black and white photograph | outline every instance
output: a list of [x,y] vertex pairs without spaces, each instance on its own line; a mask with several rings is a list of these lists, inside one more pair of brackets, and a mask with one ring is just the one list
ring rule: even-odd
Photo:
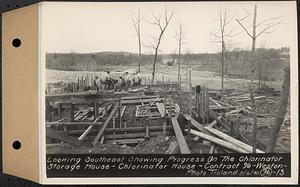
[[[42,58],[45,64],[45,80],[44,84],[45,100],[45,145],[47,155],[126,155],[153,155],[163,155],[167,162],[171,161],[169,155],[196,155],[209,157],[211,155],[242,155],[246,154],[265,155],[284,153],[290,155],[292,149],[291,136],[293,125],[291,121],[291,101],[290,97],[291,83],[291,63],[298,63],[290,58],[295,39],[296,17],[293,4],[282,2],[257,2],[140,2],[72,3],[44,3],[42,11]],[[272,166],[264,167],[259,176],[281,176],[284,167],[279,164],[277,168]],[[196,172],[195,169],[187,167],[187,172]],[[49,156],[47,162],[56,162]],[[277,162],[275,157],[267,163]],[[271,167],[275,174],[268,173]]]

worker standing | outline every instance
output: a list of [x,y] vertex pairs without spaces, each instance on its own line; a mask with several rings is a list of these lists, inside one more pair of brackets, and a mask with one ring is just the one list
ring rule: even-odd
[[125,90],[127,91],[129,87],[131,84],[131,80],[129,75],[128,72],[125,72],[125,74],[124,79],[126,84],[125,85]]
[[97,90],[95,91],[99,91],[98,81],[98,77],[96,76],[93,82],[94,82],[94,88]]
[[138,82],[138,86],[141,86],[141,77],[140,72],[137,72],[136,75]]

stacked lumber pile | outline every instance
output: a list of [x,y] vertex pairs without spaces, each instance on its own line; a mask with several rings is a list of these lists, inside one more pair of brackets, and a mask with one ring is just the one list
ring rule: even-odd
[[[210,124],[208,125],[203,125],[198,122],[190,116],[185,114],[184,116],[185,118],[192,127],[185,130],[188,133],[195,135],[194,139],[198,139],[196,137],[200,137],[199,138],[210,142],[211,143],[211,147],[209,153],[215,153],[214,148],[215,150],[217,146],[226,152],[231,153],[237,152],[238,153],[252,153],[253,151],[252,146],[244,142],[232,137],[229,135],[213,127],[217,124],[220,124],[222,126],[226,126],[226,123],[222,121],[222,116],[213,116],[214,114],[211,115],[216,119]],[[256,153],[264,153],[264,152],[258,149],[256,149]]]

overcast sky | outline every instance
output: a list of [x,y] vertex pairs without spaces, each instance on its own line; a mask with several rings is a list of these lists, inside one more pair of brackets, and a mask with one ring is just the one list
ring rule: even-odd
[[[188,51],[197,53],[210,52],[217,52],[219,46],[212,42],[211,32],[217,32],[219,27],[219,9],[227,10],[228,14],[241,18],[245,16],[247,12],[253,14],[254,2],[229,2],[224,3],[216,2],[206,3],[202,2],[176,3],[144,3],[146,2],[122,3],[84,2],[61,3],[50,2],[42,4],[42,18],[41,22],[42,36],[42,44],[45,51],[50,52],[77,52],[84,53],[88,52],[117,51],[138,52],[137,40],[131,19],[132,11],[136,11],[139,9],[144,19],[141,26],[142,32],[143,53],[148,53],[152,51],[147,46],[150,42],[152,37],[158,36],[158,30],[152,25],[148,23],[153,20],[152,13],[156,14],[161,11],[166,7],[175,10],[175,16],[166,31],[165,36],[162,41],[161,50],[162,53],[172,53],[177,47],[176,41],[174,37],[179,22],[183,23],[185,32],[185,43],[183,47],[184,52]],[[257,23],[269,18],[276,17],[280,17],[281,24],[272,29],[271,33],[261,35],[257,41],[257,47],[278,48],[285,46],[290,46],[293,41],[296,23],[296,12],[295,3],[291,2],[255,2],[258,6],[257,15]],[[231,39],[234,47],[247,49],[251,49],[251,38],[244,32]],[[242,29],[234,19],[228,26],[228,30],[234,30],[234,33],[238,33]],[[252,15],[243,21],[246,26],[250,25],[253,19]]]

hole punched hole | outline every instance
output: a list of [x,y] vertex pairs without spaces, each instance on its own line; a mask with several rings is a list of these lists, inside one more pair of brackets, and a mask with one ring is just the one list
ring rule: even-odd
[[13,142],[12,146],[15,150],[19,150],[21,147],[21,142],[17,140]]
[[21,46],[21,40],[19,38],[15,38],[14,40],[13,38],[12,44],[15,48],[16,46],[16,48]]

